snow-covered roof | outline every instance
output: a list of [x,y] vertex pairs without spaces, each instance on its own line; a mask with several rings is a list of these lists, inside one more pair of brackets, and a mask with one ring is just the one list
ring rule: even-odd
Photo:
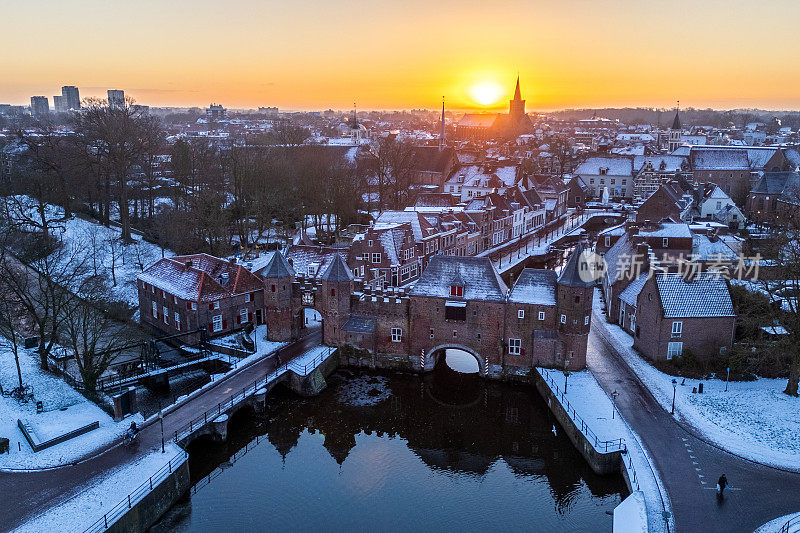
[[747,150],[741,149],[711,149],[708,147],[701,147],[707,149],[693,149],[699,147],[694,147],[691,151],[692,164],[695,170],[747,170],[750,168]]
[[620,299],[625,303],[636,308],[638,297],[643,287],[649,276],[649,273],[643,273],[636,279],[630,283],[620,295]]
[[464,299],[471,300],[505,301],[508,289],[489,258],[447,256],[437,255],[432,257],[429,263],[409,293],[413,296],[427,296],[443,298],[451,298],[451,282],[459,277],[465,281],[464,288]]
[[736,316],[726,281],[722,276],[709,272],[704,272],[685,280],[681,275],[668,273],[656,275],[656,285],[660,295],[664,318],[698,318]]
[[691,238],[692,234],[687,223],[678,223],[666,222],[660,224],[658,228],[652,229],[639,228],[639,235],[644,237],[665,238]]
[[738,257],[725,242],[719,239],[710,240],[706,235],[693,235],[692,256],[695,261],[731,263],[738,261]]
[[576,175],[600,175],[600,169],[607,169],[606,174],[617,176],[632,176],[632,158],[622,157],[591,157],[578,166],[574,173]]
[[638,173],[647,162],[651,164],[653,169],[657,171],[668,172],[677,172],[681,170],[681,165],[688,160],[686,157],[674,155],[657,155],[653,156],[636,156],[633,160],[633,170]]
[[548,270],[525,268],[520,274],[508,297],[509,302],[542,305],[556,305],[555,295],[557,274],[552,270]]
[[635,254],[635,246],[625,232],[605,254],[603,257],[607,264],[605,274],[610,285],[616,282],[622,274],[632,262],[630,258]]

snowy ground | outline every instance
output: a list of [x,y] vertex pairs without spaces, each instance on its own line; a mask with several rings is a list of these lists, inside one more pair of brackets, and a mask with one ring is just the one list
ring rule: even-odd
[[159,450],[151,452],[137,460],[119,467],[98,478],[90,485],[69,499],[39,515],[14,531],[18,533],[49,531],[82,531],[101,518],[130,494],[145,483],[172,459],[178,457],[187,457],[185,452],[172,442],[166,445],[164,454]]
[[[601,440],[615,440],[623,437],[627,448],[627,453],[623,455],[624,463],[629,479],[636,479],[633,490],[642,492],[647,511],[647,521],[650,532],[666,531],[662,512],[671,508],[670,502],[650,457],[644,449],[638,437],[614,408],[611,400],[588,370],[570,373],[568,380],[566,399],[577,414]],[[562,392],[564,377],[561,372],[546,369],[537,369],[543,376],[549,374]]]
[[[800,399],[782,394],[786,384],[786,379],[760,379],[750,382],[730,382],[725,393],[725,381],[720,379],[699,380],[676,378],[678,382],[675,398],[676,415],[685,423],[692,426],[717,445],[740,456],[760,462],[800,472]],[[594,300],[596,313],[595,324],[606,331],[610,340],[664,408],[670,411],[673,394],[673,376],[660,372],[643,359],[632,347],[633,338],[616,325],[606,323],[600,310],[599,295],[596,291]],[[704,388],[704,394],[693,394],[692,390],[702,381]]]
[[[258,325],[255,329],[251,337],[255,342],[257,350],[245,358],[238,361],[237,366],[271,353],[286,345],[286,342],[275,342],[266,340],[267,325]],[[245,350],[239,341],[240,333],[238,332],[222,337],[216,338],[209,343],[212,347],[216,345],[232,347],[241,350]]]
[[[142,423],[141,415],[130,417],[118,423],[96,405],[89,401],[59,378],[40,369],[38,363],[38,356],[32,351],[20,349],[20,361],[24,384],[30,386],[34,395],[33,401],[22,403],[10,397],[0,397],[0,436],[10,438],[10,453],[0,455],[0,469],[37,469],[57,466],[72,462],[101,449],[119,438],[125,431],[132,420]],[[53,437],[95,421],[99,421],[99,428],[36,453],[31,448],[17,425],[17,419],[26,419],[32,423],[37,433],[44,439]],[[0,381],[7,390],[17,386],[18,382],[13,356],[6,348],[0,351]],[[45,412],[36,414],[36,401],[42,401]]]
[[796,533],[800,532],[800,512],[797,512],[777,518],[759,527],[754,533],[779,533],[784,525],[790,520],[795,520],[789,529],[787,533]]

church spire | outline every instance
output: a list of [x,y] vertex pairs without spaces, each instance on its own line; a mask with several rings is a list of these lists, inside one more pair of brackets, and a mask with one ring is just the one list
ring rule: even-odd
[[673,130],[680,130],[681,128],[681,124],[679,116],[679,101],[678,99],[676,108],[676,112],[672,127]]
[[442,151],[446,146],[446,141],[445,118],[445,98],[443,95],[442,100],[442,108],[440,129],[439,144],[439,150]]
[[519,73],[516,82],[516,86],[514,96],[514,100],[517,101],[521,100],[520,82]]
[[357,114],[356,102],[354,100],[353,109],[353,114],[352,129],[357,129],[358,127]]

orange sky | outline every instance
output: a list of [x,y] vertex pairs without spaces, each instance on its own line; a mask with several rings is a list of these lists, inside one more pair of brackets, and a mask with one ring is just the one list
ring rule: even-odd
[[4,28],[0,35],[0,103],[28,103],[31,95],[53,96],[65,83],[79,86],[82,96],[104,95],[106,88],[123,88],[141,104],[206,106],[213,101],[229,107],[277,106],[283,109],[347,109],[355,99],[360,109],[436,108],[445,94],[450,108],[477,107],[469,92],[476,83],[498,83],[504,88],[500,104],[506,106],[518,70],[529,112],[567,107],[642,106],[672,107],[677,99],[686,107],[800,109],[800,35],[795,26],[800,17],[800,2],[793,0],[746,1],[577,0],[508,2],[442,1],[421,0],[357,2],[351,0],[286,2],[246,0],[144,1],[0,0]]

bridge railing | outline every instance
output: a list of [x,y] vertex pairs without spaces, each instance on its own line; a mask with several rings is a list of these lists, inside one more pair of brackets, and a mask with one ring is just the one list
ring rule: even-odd
[[597,435],[581,417],[577,413],[574,408],[570,403],[564,391],[560,390],[547,369],[542,369],[541,375],[550,386],[552,392],[560,402],[567,414],[584,435],[593,445],[595,449],[604,453],[619,451],[626,451],[627,447],[624,438],[620,438],[611,440],[601,440]]
[[149,493],[165,479],[188,458],[188,454],[181,449],[181,453],[170,459],[169,463],[157,471],[138,487],[131,492],[121,501],[86,529],[84,533],[102,532],[107,530],[109,526],[113,524]]

